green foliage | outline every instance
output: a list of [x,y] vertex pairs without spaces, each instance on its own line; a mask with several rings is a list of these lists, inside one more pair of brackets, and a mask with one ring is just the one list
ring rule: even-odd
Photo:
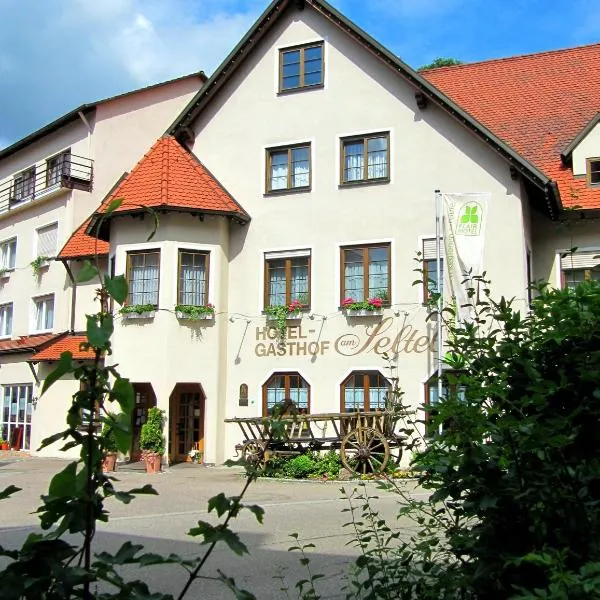
[[146,422],[142,425],[140,433],[140,449],[162,455],[165,451],[165,439],[163,434],[164,420],[164,411],[156,407],[149,408]]
[[138,314],[138,315],[150,312],[155,311],[157,307],[155,304],[132,304],[130,305],[125,305],[120,308],[119,311],[122,315],[125,315],[133,313]]
[[119,448],[115,434],[115,428],[113,424],[109,423],[105,423],[102,429],[101,438],[102,442],[102,446],[105,453],[114,453],[118,452]]
[[[93,350],[94,360],[80,365],[74,363],[70,352],[63,353],[55,369],[45,378],[42,394],[64,375],[70,374],[81,383],[80,390],[74,394],[67,416],[67,428],[43,440],[41,447],[65,440],[62,450],[79,448],[79,459],[69,463],[53,477],[38,509],[41,531],[30,534],[19,549],[0,548],[0,598],[8,600],[66,600],[97,597],[105,599],[146,598],[156,600],[172,600],[171,596],[151,592],[143,579],[124,580],[122,565],[151,566],[176,563],[186,570],[178,600],[184,598],[218,543],[223,543],[239,555],[248,550],[228,524],[242,509],[249,510],[261,524],[264,512],[259,506],[241,504],[250,483],[256,478],[256,468],[249,468],[241,494],[230,497],[220,494],[209,501],[209,511],[215,511],[222,522],[216,525],[200,522],[191,534],[199,536],[207,547],[201,556],[185,559],[172,554],[166,557],[142,552],[142,546],[126,542],[113,553],[101,552],[92,560],[94,537],[98,521],[108,521],[109,515],[104,505],[107,498],[111,497],[128,504],[139,494],[157,494],[150,485],[128,490],[117,490],[114,486],[115,478],[102,473],[103,454],[110,451],[128,452],[131,447],[131,420],[134,403],[133,388],[127,379],[121,377],[115,366],[103,366],[103,357],[111,352],[111,338],[114,326],[113,315],[104,311],[109,297],[121,305],[127,297],[127,285],[123,276],[109,277],[103,275],[97,263],[84,263],[77,280],[84,282],[99,277],[101,287],[97,295],[102,307],[101,312],[87,316],[87,348]],[[141,432],[141,447],[164,454],[163,412],[155,408],[149,410],[149,417]],[[242,600],[254,600],[253,595],[236,587],[235,582],[219,571],[219,580]],[[0,501],[9,497],[21,489],[11,485],[0,491]],[[109,590],[95,597],[91,589],[100,585]],[[120,412],[108,413],[107,401],[118,406]],[[110,203],[109,212],[117,209],[121,200]],[[99,421],[104,424],[99,436],[95,424]]]
[[53,257],[43,256],[37,256],[30,264],[33,272],[34,278],[38,278],[41,273],[43,267],[47,265],[50,260],[53,260]]
[[339,476],[341,465],[339,455],[334,449],[324,454],[309,452],[291,457],[276,457],[269,460],[262,475],[273,478],[289,478],[294,479],[321,478],[334,479]]
[[287,306],[287,304],[281,305],[273,305],[265,308],[265,312],[271,320],[275,320],[278,337],[281,342],[285,341],[287,324],[286,320],[292,316],[298,315],[302,307],[302,304],[300,300],[295,300]]
[[187,305],[179,304],[175,306],[175,310],[178,315],[180,314],[192,320],[196,320],[201,319],[208,315],[214,315],[215,309],[212,304],[202,305]]
[[442,67],[454,66],[463,64],[462,61],[453,58],[447,57],[449,58],[438,57],[431,62],[422,66],[417,69],[418,71],[422,71],[430,69],[434,69]]

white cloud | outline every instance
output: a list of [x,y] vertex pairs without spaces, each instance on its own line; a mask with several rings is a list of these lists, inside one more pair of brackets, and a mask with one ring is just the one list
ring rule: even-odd
[[55,0],[51,2],[0,0],[0,70],[4,90],[0,97],[0,138],[13,141],[80,104],[200,70],[210,73],[236,44],[264,8],[266,0],[93,0]]

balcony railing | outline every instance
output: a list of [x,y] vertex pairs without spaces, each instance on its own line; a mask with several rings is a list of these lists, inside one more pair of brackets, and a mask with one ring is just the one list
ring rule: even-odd
[[69,153],[64,153],[46,161],[42,166],[33,167],[13,176],[11,180],[7,181],[0,185],[0,213],[16,208],[34,200],[38,200],[64,188],[91,191],[93,179],[93,161],[87,158],[76,156]]

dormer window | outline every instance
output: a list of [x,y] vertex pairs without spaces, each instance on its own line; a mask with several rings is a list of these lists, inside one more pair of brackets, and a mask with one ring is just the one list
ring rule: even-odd
[[588,184],[593,185],[600,185],[600,158],[587,158],[587,180]]
[[319,42],[280,50],[279,87],[279,92],[285,92],[310,87],[321,86],[323,82],[323,42]]

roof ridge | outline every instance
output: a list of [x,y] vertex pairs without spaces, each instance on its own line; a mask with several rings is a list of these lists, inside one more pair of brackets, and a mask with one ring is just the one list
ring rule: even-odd
[[486,59],[478,61],[468,62],[456,65],[452,65],[422,70],[420,73],[427,74],[442,72],[462,70],[469,67],[480,65],[487,65],[491,63],[508,62],[531,58],[563,53],[596,47],[600,47],[600,42],[590,44],[584,44],[577,46],[526,53],[509,56]]

